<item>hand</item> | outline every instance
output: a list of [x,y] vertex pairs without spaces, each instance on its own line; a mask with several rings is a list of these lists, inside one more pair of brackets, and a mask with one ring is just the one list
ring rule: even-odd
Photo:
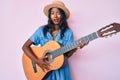
[[78,47],[72,50],[65,55],[68,57],[69,57],[73,55],[73,52],[74,54],[77,50],[82,48],[90,42],[86,42],[84,45],[81,41],[78,45]]
[[37,64],[41,67],[44,72],[45,72],[45,70],[49,71],[51,69],[49,67],[51,66],[47,63],[43,61],[47,58],[49,57],[45,56],[43,57],[39,59],[38,58]]
[[83,44],[81,41],[78,45],[78,50],[80,47],[80,49],[87,45],[88,45],[89,41],[87,41],[87,42]]

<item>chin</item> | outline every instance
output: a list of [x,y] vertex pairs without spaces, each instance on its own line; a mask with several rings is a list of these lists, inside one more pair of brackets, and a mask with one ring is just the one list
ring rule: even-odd
[[54,23],[54,25],[58,25],[60,23]]

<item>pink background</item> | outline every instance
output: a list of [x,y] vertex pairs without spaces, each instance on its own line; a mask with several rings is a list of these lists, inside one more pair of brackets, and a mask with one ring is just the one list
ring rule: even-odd
[[[43,7],[47,4],[45,3],[49,3],[53,0],[0,0],[0,28],[1,26],[0,33],[1,38],[0,41],[0,45],[1,43],[0,50],[3,50],[2,51],[0,55],[0,79],[3,80],[26,80],[26,78],[23,71],[21,59],[22,57],[22,53],[23,53],[21,48],[24,43],[28,38],[39,26],[47,23],[47,18],[43,13]],[[73,80],[120,80],[120,33],[118,33],[118,34],[108,38],[100,38],[96,40],[89,43],[89,45],[80,50],[77,51],[69,60],[71,69],[72,79]],[[89,34],[113,22],[119,22],[120,24],[120,0],[69,0],[62,0],[66,5],[69,9],[71,13],[71,15],[68,21],[69,24],[74,33],[76,39]]]

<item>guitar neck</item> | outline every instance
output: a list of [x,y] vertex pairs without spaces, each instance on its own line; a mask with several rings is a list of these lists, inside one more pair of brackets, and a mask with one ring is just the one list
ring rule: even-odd
[[74,49],[77,48],[79,43],[82,42],[83,44],[87,42],[88,40],[89,42],[94,40],[98,38],[98,36],[97,32],[93,32],[95,33],[92,33],[86,36],[75,41],[69,44],[58,49],[52,52],[52,58],[56,58],[56,57],[61,55]]

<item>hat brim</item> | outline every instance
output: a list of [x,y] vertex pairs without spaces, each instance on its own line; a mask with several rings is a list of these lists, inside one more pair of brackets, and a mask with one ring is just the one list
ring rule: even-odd
[[66,15],[67,20],[68,19],[70,14],[69,10],[64,6],[62,6],[58,4],[50,4],[46,6],[45,5],[43,12],[44,10],[44,13],[47,17],[48,15],[48,13],[49,9],[54,7],[62,9],[65,13]]

